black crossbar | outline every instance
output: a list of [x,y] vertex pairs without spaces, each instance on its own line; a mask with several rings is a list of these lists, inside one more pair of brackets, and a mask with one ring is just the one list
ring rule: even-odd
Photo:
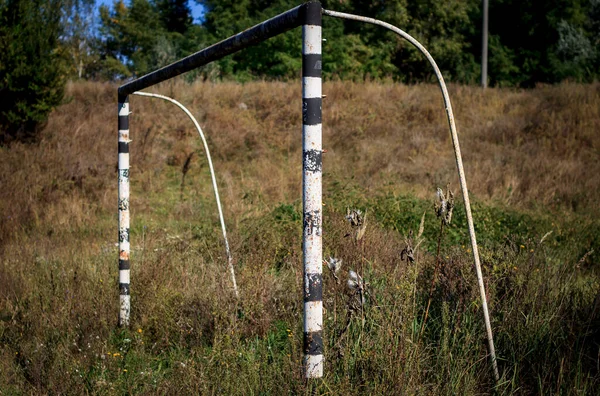
[[306,14],[310,3],[305,3],[250,28],[229,38],[208,47],[187,57],[121,86],[118,90],[119,96],[123,97],[174,77],[224,57],[240,50],[297,27],[301,25]]

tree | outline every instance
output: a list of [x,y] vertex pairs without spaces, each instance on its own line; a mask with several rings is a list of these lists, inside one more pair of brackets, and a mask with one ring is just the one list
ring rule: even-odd
[[34,137],[40,126],[46,119],[51,110],[60,103],[63,97],[65,78],[65,64],[59,49],[59,39],[61,32],[62,0],[0,0],[0,142],[7,142],[16,139],[25,139]]
[[191,10],[188,5],[186,0],[158,0],[157,7],[163,25],[166,30],[170,32],[176,32],[181,34],[185,34],[192,24]]
[[[565,71],[569,68],[562,64],[558,46],[561,32],[565,33],[574,31],[565,29],[566,25],[583,27],[586,17],[586,9],[594,0],[549,0],[545,1],[523,0],[496,0],[490,3],[490,73],[490,83],[495,83],[526,86],[533,86],[538,82],[554,83],[560,81],[566,76]],[[503,65],[504,69],[511,72],[499,78],[494,69],[494,64]]]
[[191,11],[183,0],[161,0],[154,2],[147,0],[131,0],[129,7],[121,0],[117,0],[113,5],[112,9],[104,5],[100,7],[100,31],[103,38],[102,47],[102,62],[113,67],[120,64],[126,67],[114,70],[115,77],[125,77],[132,74],[139,76],[147,73],[186,55],[192,50],[197,50],[194,44],[200,39],[197,28],[192,25]]
[[86,75],[87,69],[92,69],[94,63],[98,62],[98,56],[95,49],[96,43],[94,20],[95,4],[94,0],[64,0],[62,21],[63,31],[60,39],[62,47],[69,62],[68,75],[80,79]]

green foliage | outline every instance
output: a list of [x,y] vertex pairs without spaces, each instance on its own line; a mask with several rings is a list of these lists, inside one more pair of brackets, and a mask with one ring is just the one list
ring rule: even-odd
[[[490,84],[501,86],[530,86],[538,82],[556,82],[565,79],[591,81],[598,77],[600,58],[598,32],[600,9],[599,0],[553,0],[539,5],[532,1],[500,0],[492,3],[490,11],[489,70]],[[205,8],[202,24],[192,24],[189,8],[184,0],[132,0],[127,4],[120,0],[111,7],[101,6],[101,30],[105,39],[98,68],[105,71],[99,74],[114,78],[143,74],[235,34],[298,5],[298,0],[265,1],[261,0],[195,0]],[[480,80],[481,4],[479,0],[424,1],[390,0],[382,1],[346,0],[321,2],[324,7],[383,20],[399,27],[415,37],[429,50],[447,80],[468,84]],[[378,26],[326,17],[323,21],[323,59],[324,78],[345,80],[392,79],[409,83],[434,80],[433,71],[424,56],[411,45],[394,34]],[[188,78],[231,79],[243,82],[255,79],[290,79],[296,77],[301,65],[301,37],[296,29],[229,56],[190,74]],[[128,71],[118,68],[116,60],[124,64]]]
[[191,25],[192,23],[191,10],[187,4],[187,0],[157,0],[157,8],[163,25],[168,32],[176,32],[184,35]]
[[569,77],[585,81],[591,81],[598,76],[598,67],[594,68],[594,57],[593,40],[597,40],[592,27],[597,16],[593,11],[598,8],[597,1],[573,0],[554,0],[541,2],[509,0],[498,0],[490,3],[490,34],[496,37],[490,42],[490,77],[493,83],[530,86],[538,82],[557,82]]
[[[477,7],[480,2],[471,0],[456,0],[443,2],[429,0],[417,2],[410,2],[407,7],[408,18],[406,31],[418,40],[426,47],[438,64],[445,78],[461,82],[473,82],[478,74],[478,67],[474,60],[474,54],[479,48],[472,48],[466,37],[475,21],[470,19],[470,9]],[[395,64],[401,72],[402,80],[412,82],[432,79],[434,75],[431,67],[421,53],[408,43],[403,41],[398,47],[395,57]]]
[[1,0],[0,5],[0,142],[6,142],[16,138],[32,138],[40,124],[44,122],[51,110],[62,101],[64,86],[64,62],[58,48],[61,25],[62,0]]
[[[181,58],[196,50],[203,40],[203,30],[192,24],[191,11],[185,2],[178,0],[164,0],[156,2],[145,0],[132,0],[128,6],[120,0],[114,3],[112,9],[104,5],[100,7],[100,16],[101,22],[100,31],[104,39],[102,46],[102,61],[111,69],[106,73],[114,78],[122,78],[131,75],[140,76]],[[116,66],[121,62],[126,68]]]

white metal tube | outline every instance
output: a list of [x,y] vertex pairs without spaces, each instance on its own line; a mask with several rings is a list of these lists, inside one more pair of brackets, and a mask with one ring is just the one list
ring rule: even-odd
[[118,107],[118,204],[119,226],[119,294],[120,304],[118,325],[126,327],[129,326],[130,316],[130,214],[129,201],[130,193],[129,170],[129,144],[131,140],[129,138],[129,103],[127,97],[120,97]]
[[179,107],[193,122],[201,138],[206,154],[209,166],[220,221],[223,235],[226,252],[228,263],[228,267],[236,298],[239,298],[239,293],[236,280],[232,257],[226,231],[226,228],[219,195],[214,169],[207,142],[200,126],[195,118],[188,109],[179,102],[169,97],[160,94],[141,92],[133,92],[134,95],[159,98],[172,103]]
[[304,308],[304,360],[305,378],[310,379],[322,378],[323,374],[324,359],[323,350],[322,253],[322,74],[322,62],[321,47],[322,43],[321,8],[320,3],[307,3],[302,24],[302,57],[303,61],[302,72],[302,88],[303,118],[302,135],[303,157],[303,220]]
[[499,375],[487,302],[476,238],[472,216],[466,180],[455,122],[450,99],[443,77],[435,61],[428,51],[415,39],[407,33],[396,27],[388,23],[376,19],[328,10],[323,10],[323,14],[333,17],[364,22],[384,27],[394,32],[407,40],[423,53],[433,67],[436,76],[442,93],[453,144],[458,172],[465,208],[473,254],[479,286],[490,355],[494,374],[496,381],[499,381]]

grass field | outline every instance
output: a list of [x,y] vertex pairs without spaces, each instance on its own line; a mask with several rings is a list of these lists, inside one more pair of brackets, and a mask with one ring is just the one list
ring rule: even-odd
[[[491,375],[481,308],[451,144],[439,89],[435,86],[337,82],[325,83],[324,88],[324,256],[343,259],[338,281],[324,268],[326,373],[322,382],[306,385],[302,377],[302,238],[300,85],[295,83],[197,84],[176,83],[162,85],[155,91],[172,96],[190,108],[206,132],[217,174],[241,295],[238,302],[232,292],[206,158],[192,123],[173,105],[154,99],[131,96],[132,323],[130,329],[118,329],[117,119],[116,85],[77,82],[68,86],[67,101],[52,114],[37,143],[0,147],[0,394],[309,394],[598,394],[600,390],[600,204],[600,84],[544,86],[526,91],[450,86],[464,156],[502,380],[497,386]],[[440,222],[432,209],[437,186],[454,190],[457,204],[453,218],[440,239]],[[345,217],[347,207],[368,211],[366,235],[357,242]],[[362,308],[346,284],[349,269],[356,271],[368,282],[366,302]],[[423,241],[411,262],[400,258],[411,229],[416,235],[424,213]]]

